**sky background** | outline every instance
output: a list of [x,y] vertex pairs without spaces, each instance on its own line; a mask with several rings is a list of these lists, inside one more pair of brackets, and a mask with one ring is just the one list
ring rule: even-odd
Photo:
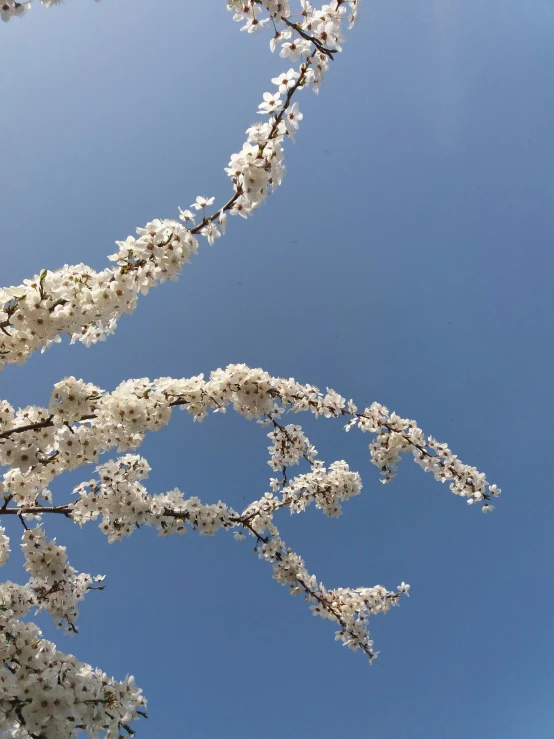
[[[105,592],[90,593],[82,606],[77,637],[66,637],[42,617],[38,622],[60,647],[118,677],[133,673],[149,700],[149,719],[134,725],[142,739],[172,736],[193,739],[314,739],[384,737],[397,739],[546,739],[554,734],[554,643],[552,430],[554,158],[554,4],[548,0],[364,0],[361,17],[318,96],[306,91],[297,98],[305,117],[295,144],[287,144],[287,174],[282,187],[251,220],[232,219],[225,238],[202,248],[177,282],[153,289],[108,341],[91,349],[64,343],[2,372],[2,393],[13,405],[47,404],[53,383],[71,374],[110,390],[127,377],[190,376],[239,362],[337,391],[362,405],[376,400],[417,422],[504,490],[493,516],[484,516],[405,459],[393,484],[383,487],[367,453],[368,435],[344,434],[340,421],[302,419],[323,460],[346,459],[364,478],[363,494],[346,504],[342,518],[330,520],[314,509],[298,517],[278,516],[284,538],[328,587],[412,584],[411,598],[370,625],[380,657],[374,665],[334,642],[333,624],[312,617],[307,606],[272,580],[270,567],[229,534],[158,539],[151,530],[110,546],[94,524],[81,530],[64,520],[47,522],[79,571],[107,574]],[[223,168],[241,143],[271,78],[291,65],[268,52],[269,35],[242,35],[221,1],[73,0],[50,11],[36,5],[26,18],[0,27],[2,285],[14,285],[46,268],[82,262],[103,269],[118,240],[156,216],[173,218],[200,193],[225,203],[231,191]],[[265,430],[234,415],[210,417],[202,426],[177,411],[169,427],[147,439],[141,450],[153,468],[147,485],[153,494],[173,488],[239,508],[269,489]],[[9,521],[14,550],[3,576],[23,583],[17,525]],[[59,479],[53,488],[56,502],[67,500],[74,484],[93,475],[90,468]]]

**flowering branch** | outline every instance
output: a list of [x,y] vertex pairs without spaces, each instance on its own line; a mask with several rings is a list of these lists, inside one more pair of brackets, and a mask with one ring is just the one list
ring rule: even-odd
[[[369,446],[370,458],[388,484],[393,478],[402,455],[409,453],[417,464],[471,504],[480,503],[484,512],[494,510],[490,501],[502,492],[475,468],[461,462],[448,446],[423,433],[414,420],[402,418],[376,402],[362,411],[334,391],[300,383],[241,365],[230,365],[205,377],[127,380],[110,393],[70,376],[55,385],[48,407],[30,406],[16,410],[6,401],[0,401],[0,466],[5,469],[0,482],[0,520],[18,519],[23,528],[21,545],[29,578],[27,584],[0,583],[0,734],[20,739],[46,739],[104,732],[107,739],[135,734],[128,724],[145,714],[146,701],[130,676],[120,683],[43,640],[39,627],[24,620],[32,608],[50,613],[57,626],[75,633],[79,603],[90,590],[103,590],[103,576],[80,573],[68,562],[66,548],[47,538],[43,520],[57,514],[81,526],[95,520],[110,542],[122,540],[143,526],[155,527],[162,536],[187,533],[188,528],[208,536],[221,529],[233,531],[236,540],[254,537],[257,556],[272,564],[273,578],[309,603],[312,613],[337,624],[336,639],[353,650],[362,650],[372,662],[377,655],[367,627],[370,615],[388,612],[411,587],[404,582],[393,592],[382,586],[328,589],[307,569],[302,557],[285,545],[273,517],[284,508],[297,515],[312,504],[330,518],[340,516],[343,503],[362,492],[361,476],[340,459],[325,467],[301,426],[279,420],[288,413],[309,412],[318,417],[344,419],[346,432],[354,428],[375,435]],[[285,137],[293,138],[303,117],[293,96],[307,86],[317,92],[330,62],[342,49],[344,20],[351,27],[357,18],[358,0],[333,0],[319,9],[302,0],[299,20],[293,20],[289,0],[229,0],[228,6],[242,30],[253,33],[271,26],[276,30],[269,47],[297,66],[272,79],[277,92],[265,92],[258,111],[267,120],[251,125],[240,153],[233,154],[226,170],[234,192],[224,205],[206,215],[215,198],[198,196],[188,210],[180,209],[180,221],[155,219],[122,242],[110,259],[116,265],[99,273],[82,264],[51,271],[45,269],[22,285],[0,290],[0,365],[25,362],[34,351],[48,346],[66,334],[88,346],[114,332],[120,315],[133,312],[139,296],[176,275],[198,250],[198,235],[212,243],[224,233],[228,214],[248,217],[282,181]],[[267,492],[239,513],[224,503],[205,504],[195,497],[188,498],[178,489],[152,496],[142,484],[151,467],[135,452],[148,433],[165,427],[177,406],[200,422],[211,413],[225,413],[229,407],[269,429],[269,465],[274,473]],[[96,466],[97,478],[76,486],[73,500],[54,505],[48,484],[65,471],[97,463],[100,456],[115,448],[123,455]],[[0,19],[23,15],[31,3],[0,0]],[[0,567],[10,556],[10,538],[0,525]],[[291,477],[290,467],[306,463],[309,471]],[[58,5],[58,0],[41,0],[44,6]]]
[[[364,651],[372,661],[377,656],[367,628],[369,615],[388,611],[410,587],[403,582],[395,592],[381,587],[329,590],[308,572],[302,558],[286,546],[272,518],[283,507],[297,514],[313,503],[325,514],[334,518],[341,513],[341,503],[361,492],[361,479],[344,461],[334,462],[327,470],[317,458],[317,452],[299,425],[279,421],[284,414],[307,411],[318,417],[347,419],[346,431],[356,428],[376,435],[369,447],[372,461],[383,474],[383,482],[390,482],[402,454],[410,453],[416,463],[442,481],[449,480],[451,491],[491,511],[489,500],[501,491],[487,482],[484,474],[458,460],[447,446],[425,435],[413,420],[404,419],[375,402],[362,411],[330,388],[324,394],[316,387],[281,378],[240,364],[213,371],[207,381],[201,375],[187,379],[129,380],[109,394],[89,383],[70,377],[55,385],[48,408],[30,406],[16,411],[6,402],[0,403],[0,464],[8,468],[0,486],[4,499],[0,516],[17,516],[23,524],[27,566],[33,577],[27,586],[33,605],[46,610],[72,630],[77,614],[77,601],[94,586],[90,575],[79,575],[65,563],[65,549],[45,540],[41,527],[32,528],[27,524],[54,513],[81,525],[100,518],[100,527],[110,541],[120,540],[144,525],[156,527],[161,535],[185,534],[187,525],[209,536],[221,528],[236,530],[235,538],[244,539],[243,530],[255,537],[258,555],[273,565],[273,577],[295,595],[303,594],[313,613],[337,623],[336,638],[351,649]],[[116,447],[121,451],[137,449],[148,431],[158,430],[169,423],[173,408],[179,407],[201,422],[210,412],[225,413],[230,406],[244,417],[270,427],[269,466],[281,477],[271,478],[269,491],[239,514],[220,501],[207,506],[195,498],[186,499],[178,489],[156,496],[149,495],[141,482],[150,470],[144,459],[130,453],[98,467],[99,478],[75,487],[75,501],[54,506],[47,484],[64,471],[95,462],[100,454]],[[125,687],[132,716],[138,716],[144,700],[132,685]],[[0,528],[0,565],[9,555],[9,537]],[[288,470],[304,460],[311,470],[290,479]],[[76,705],[75,695],[65,687],[64,700]],[[9,662],[15,676],[20,671]]]
[[[364,651],[372,661],[377,655],[367,629],[369,615],[387,612],[410,587],[402,583],[395,593],[382,587],[328,590],[307,571],[302,559],[286,546],[272,520],[273,510],[268,504],[270,493],[250,504],[245,513],[239,515],[220,501],[214,505],[204,505],[196,498],[185,499],[179,490],[156,496],[150,496],[140,482],[148,475],[149,467],[144,459],[135,455],[126,455],[98,467],[98,480],[78,485],[79,499],[66,507],[42,507],[41,512],[60,513],[81,524],[102,516],[101,528],[113,542],[129,535],[142,525],[155,525],[162,534],[185,533],[185,522],[202,534],[212,535],[220,528],[242,528],[255,537],[258,556],[273,564],[273,577],[296,595],[303,593],[313,613],[338,624],[336,637],[351,649]],[[71,657],[55,652],[53,645],[38,638],[40,633],[34,625],[22,623],[20,619],[32,606],[46,609],[72,627],[77,614],[76,603],[87,590],[102,588],[91,584],[104,578],[78,574],[67,565],[64,548],[46,540],[41,527],[25,530],[23,546],[31,579],[26,586],[0,585],[0,632],[10,634],[11,650],[5,654],[4,663],[10,678],[10,699],[0,701],[0,707],[9,721],[19,720],[25,727],[43,725],[45,715],[54,724],[68,720],[67,708],[81,719],[73,728],[120,728],[143,713],[145,702],[131,679],[119,685],[102,674],[102,692],[94,685],[99,676],[98,671],[90,675]],[[330,501],[337,495],[345,500],[361,488],[358,474],[349,472],[346,463],[333,463],[327,472],[320,463],[317,471],[321,484],[312,489],[312,498],[320,503],[326,495]],[[55,690],[44,703],[44,692],[54,690],[50,683],[32,683],[29,690],[29,673],[41,675],[45,644],[49,649],[47,659]],[[31,657],[24,662],[19,659],[17,647],[24,644]],[[74,670],[67,670],[67,661],[73,663],[83,679],[75,681]],[[27,510],[8,508],[3,513],[25,515]],[[23,603],[24,609],[15,608],[16,602]],[[31,638],[21,639],[26,629]],[[234,538],[245,539],[239,530]]]
[[[369,447],[372,462],[383,474],[383,483],[393,478],[402,454],[410,453],[417,464],[441,481],[450,481],[451,491],[473,502],[482,502],[489,511],[489,500],[499,492],[495,485],[489,485],[484,474],[460,461],[445,444],[425,435],[413,420],[402,418],[376,402],[360,413],[355,405],[330,389],[324,394],[315,386],[301,384],[292,379],[274,378],[259,369],[251,369],[243,365],[230,365],[226,369],[214,371],[206,381],[202,375],[187,379],[132,380],[124,382],[112,393],[106,393],[96,386],[71,377],[55,385],[48,408],[30,406],[16,411],[5,401],[0,404],[0,464],[11,467],[0,485],[0,494],[11,497],[20,505],[34,505],[51,480],[64,471],[96,461],[101,453],[118,446],[120,451],[137,448],[147,431],[158,430],[167,424],[175,407],[186,409],[197,422],[203,420],[210,411],[222,413],[231,405],[246,418],[258,418],[279,428],[276,420],[281,413],[309,411],[316,416],[347,418],[346,431],[354,427],[377,435]],[[301,427],[292,427],[298,435]]]
[[[313,472],[295,478],[281,490],[281,500],[270,493],[251,503],[240,515],[220,501],[214,505],[203,505],[198,498],[186,499],[178,489],[159,496],[150,496],[141,483],[150,469],[145,459],[129,454],[97,467],[98,479],[79,485],[75,490],[79,497],[71,504],[56,507],[6,508],[5,513],[38,517],[44,512],[61,514],[81,525],[101,517],[100,527],[112,543],[129,535],[144,525],[155,526],[162,535],[186,533],[185,523],[205,535],[212,535],[221,528],[245,530],[256,538],[258,555],[273,563],[274,577],[281,583],[289,586],[293,594],[303,593],[312,606],[314,614],[330,618],[341,626],[336,636],[353,649],[361,648],[371,659],[375,658],[366,625],[369,614],[385,611],[397,601],[400,592],[408,592],[404,583],[395,594],[379,586],[361,591],[327,591],[306,569],[302,559],[285,545],[273,520],[274,513],[285,506],[297,514],[313,501],[327,516],[337,517],[340,513],[340,501],[349,499],[361,491],[360,475],[350,471],[346,462],[334,462],[327,471],[322,463],[313,461],[316,451],[301,432],[290,438],[290,429],[285,433],[297,447],[299,443],[311,450],[310,456]],[[31,564],[27,567],[40,579],[42,571],[47,573],[49,584],[54,583],[54,589],[34,584],[33,588],[46,601],[45,594],[57,593],[54,613],[72,625],[76,617],[76,599],[91,587],[91,576],[78,576],[79,591],[75,597],[74,576],[60,577],[59,573],[65,565],[65,550],[52,543],[46,546],[43,531],[39,528],[27,530],[24,535],[24,549],[33,546]],[[284,448],[281,439],[270,447],[272,468],[282,463]],[[296,456],[290,448],[285,451],[291,465],[297,463]],[[240,531],[234,537],[239,540],[245,537]],[[43,607],[52,611],[53,606],[47,602]],[[52,553],[57,557],[56,564],[52,564]]]
[[42,638],[40,629],[34,624],[22,620],[37,603],[37,596],[30,585],[21,586],[11,582],[0,584],[0,649],[2,660],[0,671],[2,690],[0,694],[0,730],[3,735],[26,739],[48,739],[76,735],[82,731],[93,733],[105,731],[106,739],[120,737],[122,728],[131,734],[128,724],[145,715],[146,701],[130,676],[120,683],[68,654],[59,651],[53,643]]
[[[346,4],[337,1],[318,10],[303,2],[302,24],[289,21],[290,9],[287,3],[276,3],[271,0],[257,0],[251,3],[230,3],[229,8],[235,10],[234,20],[247,22],[241,29],[251,32],[265,28],[270,20],[278,30],[270,45],[273,52],[280,45],[280,56],[301,62],[297,70],[291,69],[271,81],[279,87],[277,93],[265,92],[258,112],[269,117],[269,121],[253,124],[247,131],[247,139],[239,153],[233,154],[226,171],[231,180],[234,192],[227,202],[208,216],[205,212],[215,199],[198,196],[190,209],[179,209],[181,221],[154,219],[141,228],[136,228],[138,239],[131,236],[116,243],[118,251],[108,257],[116,266],[97,272],[84,264],[67,265],[57,270],[45,269],[19,286],[0,289],[0,370],[7,364],[23,364],[39,347],[43,351],[65,334],[89,347],[116,331],[119,318],[134,311],[140,294],[146,295],[151,288],[170,280],[176,280],[181,269],[198,251],[197,235],[203,236],[211,244],[224,233],[228,214],[246,217],[252,214],[281,183],[284,175],[284,137],[293,138],[303,117],[293,97],[299,89],[310,87],[317,92],[331,57],[339,50],[346,5],[356,8],[356,0]],[[13,1],[3,13],[12,18],[29,3],[19,3],[15,13]],[[260,18],[254,8],[267,13],[267,18]],[[347,19],[352,26],[354,16]]]

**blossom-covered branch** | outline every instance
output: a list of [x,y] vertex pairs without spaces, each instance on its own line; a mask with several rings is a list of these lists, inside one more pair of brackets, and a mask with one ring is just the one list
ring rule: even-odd
[[[15,411],[5,402],[0,409],[0,463],[10,467],[3,479],[4,504],[0,507],[0,517],[18,517],[24,526],[23,545],[31,578],[25,590],[27,600],[72,628],[77,615],[77,601],[101,579],[76,573],[66,562],[65,549],[54,542],[47,542],[41,526],[44,515],[60,515],[81,525],[100,518],[100,528],[112,542],[130,535],[143,525],[156,527],[161,535],[186,533],[187,526],[209,536],[220,529],[236,530],[235,538],[242,539],[245,532],[255,538],[258,555],[273,565],[274,579],[309,601],[312,612],[337,624],[336,638],[348,647],[365,652],[372,661],[376,655],[367,627],[369,615],[388,611],[409,588],[404,582],[393,592],[384,587],[327,589],[306,567],[303,558],[286,546],[272,517],[284,507],[297,514],[313,503],[328,516],[339,516],[342,503],[361,492],[361,478],[342,460],[325,467],[300,426],[279,420],[289,412],[309,411],[317,417],[345,418],[347,431],[354,427],[377,436],[370,446],[372,461],[381,470],[384,482],[390,481],[401,454],[410,452],[416,462],[440,480],[449,480],[452,491],[472,501],[480,500],[489,510],[489,499],[500,492],[483,474],[459,461],[446,446],[423,434],[414,421],[402,418],[375,403],[362,411],[331,389],[323,393],[316,387],[277,377],[241,364],[214,371],[206,381],[202,376],[178,380],[167,378],[128,381],[111,393],[72,377],[56,384],[48,408],[29,407]],[[238,513],[221,501],[206,505],[197,498],[187,498],[177,489],[152,497],[142,483],[150,470],[144,458],[130,453],[97,467],[98,478],[76,486],[74,500],[53,506],[47,482],[62,471],[87,464],[114,446],[121,451],[137,448],[148,430],[157,430],[169,422],[173,407],[181,407],[200,422],[211,412],[224,413],[231,406],[242,415],[270,428],[269,465],[279,475],[270,479],[270,491]],[[49,702],[40,711],[32,689],[26,705],[18,692],[25,683],[17,655],[6,663],[13,684],[14,706],[28,705],[32,722],[54,722],[55,710]],[[124,716],[138,716],[145,701],[132,683],[124,683]],[[79,705],[78,696],[62,681],[63,705]],[[9,552],[9,540],[4,529],[0,531],[0,561],[5,562]],[[288,469],[305,461],[310,471],[290,478]],[[23,627],[15,616],[6,627],[13,631]],[[11,722],[16,712],[1,706]],[[121,714],[114,714],[118,726],[122,725]],[[35,639],[36,649],[42,650],[42,642]],[[101,712],[99,721],[107,722],[106,714]],[[28,525],[37,520],[39,527]]]
[[30,585],[23,586],[8,581],[0,585],[0,735],[17,739],[58,739],[86,732],[90,736],[105,730],[106,739],[116,739],[124,729],[128,734],[133,733],[128,724],[145,715],[146,702],[131,676],[120,682],[69,654],[59,651],[53,643],[43,638],[40,629],[34,624],[22,620],[38,603],[36,594]]
[[[204,535],[212,535],[219,529],[238,529],[234,539],[244,539],[243,530],[255,537],[258,556],[273,564],[273,576],[280,584],[288,586],[292,595],[303,595],[313,613],[337,624],[336,638],[351,649],[365,651],[371,661],[377,656],[367,628],[369,615],[387,612],[410,587],[403,582],[394,592],[382,587],[328,589],[308,571],[302,558],[285,545],[273,520],[273,513],[284,506],[297,513],[312,501],[327,515],[338,516],[337,502],[360,493],[361,479],[343,462],[334,462],[327,470],[321,463],[312,461],[313,472],[297,477],[281,489],[279,498],[270,493],[251,503],[241,515],[220,501],[212,505],[203,504],[195,497],[186,499],[178,489],[156,496],[149,495],[142,483],[150,469],[145,459],[128,454],[97,467],[98,478],[80,485],[75,489],[78,499],[64,507],[34,507],[32,517],[36,518],[44,513],[61,514],[81,524],[101,517],[100,527],[113,542],[130,535],[142,526],[155,526],[162,535],[186,533],[186,525]],[[48,732],[39,736],[65,736],[78,729],[108,729],[108,736],[119,736],[109,732],[128,727],[128,722],[144,714],[145,701],[131,678],[119,683],[56,651],[54,645],[41,639],[37,627],[20,621],[31,607],[46,608],[55,618],[73,628],[77,613],[76,602],[102,578],[79,575],[68,565],[64,548],[47,541],[41,526],[29,528],[25,525],[22,545],[31,579],[25,587],[6,582],[0,588],[0,632],[8,636],[3,658],[6,692],[0,696],[0,731],[15,727],[33,737],[37,727]],[[270,446],[271,466],[281,462],[290,430]],[[3,514],[29,515],[30,511],[6,507]],[[7,549],[5,532],[0,528],[0,539]]]
[[247,129],[247,138],[240,152],[232,155],[226,172],[231,179],[233,194],[227,202],[207,213],[215,198],[198,196],[189,209],[180,209],[180,220],[156,219],[137,229],[137,236],[116,242],[119,250],[108,258],[116,264],[98,272],[84,264],[68,265],[56,270],[44,269],[20,285],[0,289],[0,370],[6,364],[23,364],[39,347],[43,350],[66,334],[88,346],[102,340],[115,331],[119,318],[134,311],[139,295],[168,280],[176,280],[181,269],[198,250],[198,235],[205,237],[211,245],[225,231],[228,214],[249,217],[282,182],[284,171],[284,137],[293,138],[303,117],[297,102],[291,102],[296,92],[309,86],[317,92],[334,52],[340,50],[343,39],[342,28],[345,21],[353,25],[358,0],[345,3],[338,0],[318,10],[302,0],[300,22],[293,22],[289,2],[260,1],[229,4],[235,12],[234,19],[244,23],[241,30],[251,32],[265,28],[271,20],[276,32],[270,43],[273,52],[279,46],[280,56],[299,65],[272,79],[277,92],[265,92],[258,113],[269,117],[267,121],[254,124]]
[[[484,474],[460,461],[446,445],[425,434],[413,420],[403,418],[375,402],[361,413],[355,404],[329,389],[324,393],[314,386],[302,384],[293,379],[275,378],[260,369],[251,369],[244,365],[229,365],[226,369],[213,371],[207,381],[201,375],[184,379],[161,378],[151,381],[146,378],[126,381],[109,394],[94,385],[70,377],[56,384],[48,407],[30,406],[15,411],[7,401],[0,402],[0,464],[9,467],[0,484],[0,494],[22,506],[34,505],[39,498],[49,500],[48,484],[61,473],[96,461],[100,454],[116,447],[121,451],[136,449],[142,442],[146,432],[160,429],[169,422],[173,407],[185,408],[196,421],[202,421],[210,412],[223,413],[230,406],[247,418],[273,423],[283,413],[308,411],[317,416],[347,419],[346,430],[356,427],[377,436],[369,446],[372,462],[382,471],[384,483],[392,479],[402,454],[409,453],[417,464],[441,481],[449,481],[452,492],[474,502],[482,502],[488,510],[490,498],[498,494],[497,486],[489,485]],[[301,438],[301,427],[294,427],[295,439]],[[298,455],[298,448],[291,444],[289,454]]]
[[[343,419],[346,428],[373,434],[368,453],[384,484],[392,481],[402,455],[410,455],[419,467],[450,487],[451,491],[488,512],[501,491],[474,467],[461,462],[448,446],[425,434],[414,420],[403,418],[376,402],[362,410],[336,392],[272,375],[237,363],[208,376],[127,380],[111,392],[70,376],[55,385],[48,406],[29,406],[15,410],[6,400],[0,402],[0,522],[0,567],[9,559],[11,540],[5,527],[18,526],[28,580],[24,585],[0,583],[0,735],[20,739],[45,739],[102,733],[109,739],[135,733],[129,724],[145,714],[146,701],[130,676],[120,682],[56,649],[27,618],[32,609],[49,612],[57,626],[75,634],[80,602],[90,591],[103,590],[103,576],[77,572],[68,559],[65,547],[46,536],[48,521],[57,516],[80,526],[95,520],[110,542],[122,540],[144,526],[155,528],[162,537],[192,530],[208,536],[225,529],[239,541],[253,536],[258,556],[272,565],[274,579],[308,602],[313,614],[334,622],[336,639],[373,660],[377,655],[368,628],[369,616],[389,611],[411,587],[404,582],[392,591],[382,586],[329,589],[308,570],[302,557],[286,545],[274,520],[283,509],[297,515],[313,505],[329,517],[339,517],[343,503],[362,492],[361,478],[341,459],[326,467],[300,425],[290,422],[290,414],[308,412],[318,417]],[[249,216],[284,179],[284,138],[293,138],[303,117],[294,95],[307,86],[317,92],[331,61],[342,49],[344,24],[353,25],[357,17],[359,0],[333,0],[316,10],[308,0],[299,0],[298,14],[292,12],[290,0],[229,0],[228,7],[245,32],[274,29],[269,48],[294,65],[272,80],[275,90],[264,93],[258,112],[266,119],[249,127],[241,152],[233,154],[226,170],[232,182],[232,194],[224,204],[214,207],[214,197],[197,196],[190,209],[180,209],[179,220],[154,220],[117,245],[112,267],[97,272],[83,264],[42,271],[18,286],[0,290],[0,369],[7,363],[23,364],[38,347],[44,349],[65,334],[89,346],[114,332],[120,315],[134,311],[139,295],[176,276],[197,250],[200,235],[211,244],[224,233],[228,215]],[[180,408],[200,422],[213,413],[224,413],[230,408],[268,429],[270,478],[268,490],[239,513],[222,501],[206,504],[196,497],[187,497],[177,488],[161,494],[150,494],[143,483],[150,469],[145,459],[135,453],[147,434],[168,425],[174,408]],[[76,486],[70,499],[54,501],[48,486],[60,473],[96,463],[96,476]],[[0,0],[0,17],[4,20],[26,13],[31,3]],[[100,456],[117,448],[119,458],[98,464]],[[289,468],[304,464],[305,470],[292,476]],[[44,6],[58,5],[58,0],[41,0]]]

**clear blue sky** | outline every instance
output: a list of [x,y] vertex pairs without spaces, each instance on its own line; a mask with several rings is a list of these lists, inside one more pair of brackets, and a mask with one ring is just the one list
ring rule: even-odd
[[[67,521],[48,522],[79,570],[107,574],[106,591],[89,595],[81,610],[79,635],[70,639],[39,621],[61,647],[119,677],[132,672],[148,697],[150,719],[136,724],[140,737],[181,736],[191,739],[320,739],[382,737],[400,739],[546,739],[554,735],[552,418],[554,162],[554,4],[549,0],[364,0],[362,16],[318,97],[306,92],[299,99],[305,117],[295,145],[288,147],[288,174],[280,191],[248,223],[236,218],[213,249],[205,243],[178,283],[154,289],[108,341],[89,350],[66,343],[2,373],[3,396],[15,404],[47,403],[53,383],[69,373],[110,389],[127,377],[189,376],[238,361],[336,390],[362,404],[378,399],[450,445],[462,460],[482,468],[504,491],[492,517],[470,508],[406,459],[395,482],[384,488],[368,458],[365,436],[343,433],[338,422],[309,423],[313,441],[325,461],[344,458],[364,476],[364,494],[348,503],[340,520],[328,520],[316,511],[280,520],[285,539],[305,556],[308,565],[329,587],[412,583],[412,597],[371,627],[380,657],[374,666],[334,642],[332,624],[314,619],[302,601],[293,599],[271,577],[270,568],[225,532],[209,540],[192,534],[163,541],[143,530],[121,544],[109,545],[94,525],[80,532]],[[267,38],[241,35],[220,1],[74,0],[49,11],[37,6],[25,19],[0,28],[2,116],[0,208],[4,254],[1,284],[16,284],[40,270],[83,261],[101,269],[114,243],[153,217],[173,217],[199,194],[225,199],[230,191],[223,167],[238,148],[271,77],[289,66],[267,50]],[[209,502],[221,498],[237,508],[268,489],[264,430],[231,416],[210,418],[202,427],[177,413],[170,427],[148,439],[142,450],[153,468],[148,485],[153,494],[176,486]],[[82,470],[54,486],[59,502],[92,470]],[[17,551],[2,575],[23,581]]]

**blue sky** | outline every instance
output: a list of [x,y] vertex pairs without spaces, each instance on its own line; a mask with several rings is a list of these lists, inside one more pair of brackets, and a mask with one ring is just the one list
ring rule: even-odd
[[[90,594],[81,609],[79,636],[66,638],[43,619],[44,632],[63,648],[119,677],[132,672],[149,699],[149,720],[136,724],[140,737],[183,736],[192,739],[297,739],[384,736],[394,739],[545,739],[554,733],[552,482],[553,255],[554,151],[554,6],[547,0],[365,0],[361,17],[318,97],[306,92],[298,98],[305,117],[295,143],[287,148],[287,175],[282,187],[250,221],[232,220],[226,238],[202,249],[177,283],[154,289],[108,341],[89,350],[66,343],[2,373],[3,396],[16,405],[47,404],[52,384],[69,374],[110,389],[127,377],[190,376],[238,361],[338,391],[362,404],[377,400],[417,422],[504,489],[492,517],[470,508],[406,459],[392,485],[383,487],[369,461],[366,436],[343,433],[339,422],[305,422],[323,460],[345,459],[363,475],[364,490],[335,521],[315,511],[279,520],[285,538],[329,587],[410,583],[412,598],[370,626],[380,657],[374,666],[334,642],[332,625],[312,618],[306,605],[272,580],[270,568],[229,535],[160,539],[142,530],[121,544],[109,545],[94,526],[80,531],[65,521],[47,522],[79,570],[107,574],[106,591]],[[25,19],[0,28],[3,99],[0,204],[4,250],[2,285],[16,284],[42,269],[81,261],[101,269],[114,243],[153,217],[174,217],[200,194],[226,200],[230,189],[223,168],[237,150],[271,77],[290,66],[268,52],[267,37],[241,35],[219,0],[150,2],[73,0],[48,12],[37,5]],[[264,430],[230,414],[194,425],[186,414],[176,414],[169,428],[148,438],[142,450],[152,467],[148,488],[154,493],[177,487],[208,502],[222,499],[237,508],[266,491],[269,474]],[[53,492],[61,502],[91,469],[58,480]],[[23,581],[17,551],[5,569],[5,577]]]

